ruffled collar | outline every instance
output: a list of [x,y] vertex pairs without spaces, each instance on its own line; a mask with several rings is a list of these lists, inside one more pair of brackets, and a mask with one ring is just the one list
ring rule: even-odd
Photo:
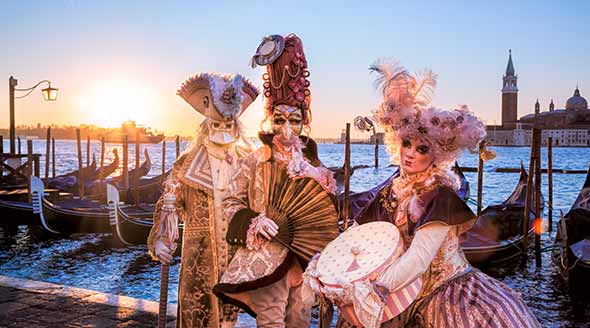
[[430,168],[422,172],[412,175],[406,174],[402,171],[399,177],[395,178],[392,182],[389,197],[390,206],[395,209],[394,219],[397,226],[401,226],[406,223],[408,216],[413,222],[417,222],[418,218],[424,213],[424,205],[421,196],[436,189],[437,187],[445,186],[455,191],[459,189],[460,185],[460,181],[458,177],[450,171],[433,166]]

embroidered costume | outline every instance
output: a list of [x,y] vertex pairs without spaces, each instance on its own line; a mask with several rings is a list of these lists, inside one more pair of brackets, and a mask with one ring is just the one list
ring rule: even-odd
[[[379,74],[378,83],[382,89],[384,99],[374,114],[376,120],[386,131],[385,139],[393,162],[401,165],[401,172],[368,193],[365,197],[357,197],[358,202],[352,206],[355,220],[360,224],[373,221],[387,221],[397,225],[407,249],[404,254],[381,272],[375,281],[375,292],[382,294],[394,293],[420,276],[423,283],[418,297],[409,308],[393,320],[384,323],[381,327],[539,327],[539,323],[521,299],[520,295],[504,284],[471,267],[467,261],[460,246],[459,239],[475,222],[476,217],[455,193],[460,188],[459,179],[449,168],[463,150],[474,150],[485,135],[485,127],[465,106],[452,111],[442,110],[427,106],[430,102],[429,93],[435,86],[436,76],[428,71],[417,78],[395,63],[379,62],[371,68]],[[421,145],[415,148],[418,152],[432,156],[432,161],[423,171],[408,173],[400,161],[403,147],[411,148],[414,142]],[[338,327],[351,327],[349,323],[340,318]],[[416,167],[416,158],[405,165]]]
[[[233,327],[237,319],[238,308],[229,304],[222,304],[212,292],[213,287],[226,269],[234,251],[225,241],[228,223],[223,214],[222,200],[228,195],[228,186],[240,159],[251,153],[251,148],[243,136],[238,118],[254,100],[258,94],[258,90],[248,81],[239,75],[234,76],[205,73],[196,75],[183,83],[178,94],[195,109],[206,117],[195,140],[175,162],[162,199],[171,192],[176,195],[176,213],[184,225],[178,297],[179,313],[177,320],[179,327]],[[158,202],[153,225],[148,241],[149,252],[155,257],[155,245],[161,238],[166,223],[160,212],[162,200]]]
[[257,327],[308,327],[312,309],[302,303],[300,293],[303,270],[307,264],[282,245],[270,238],[275,229],[270,219],[266,217],[264,201],[265,197],[263,166],[266,161],[274,161],[286,167],[290,178],[305,177],[313,178],[327,191],[333,193],[335,189],[335,182],[330,171],[322,166],[317,156],[317,144],[311,139],[300,135],[304,128],[308,126],[311,120],[310,97],[307,65],[301,41],[297,36],[292,34],[285,37],[274,35],[265,38],[253,59],[253,63],[266,66],[264,89],[266,118],[271,121],[273,133],[263,133],[259,135],[263,146],[243,160],[229,187],[230,195],[224,202],[226,217],[230,222],[227,238],[228,244],[240,246],[220,281],[213,291],[224,300],[238,305],[256,318]]

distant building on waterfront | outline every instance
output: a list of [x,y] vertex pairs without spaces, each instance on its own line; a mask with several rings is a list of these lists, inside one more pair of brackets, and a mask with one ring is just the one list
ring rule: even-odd
[[[378,143],[379,144],[384,144],[384,138],[385,132],[378,132],[374,134],[369,134],[362,132],[361,134],[357,133],[351,134],[351,144],[374,144],[376,138]],[[340,138],[337,143],[344,144],[346,139],[346,131],[343,129],[340,134]]]
[[565,109],[556,109],[552,99],[547,111],[541,112],[539,101],[535,102],[534,112],[523,116],[517,119],[518,80],[510,51],[506,71],[503,77],[502,100],[502,125],[487,125],[488,139],[493,145],[518,146],[525,146],[530,145],[532,133],[531,129],[536,123],[542,130],[542,143],[546,146],[548,138],[552,137],[554,146],[590,146],[590,112],[587,101],[581,94],[577,86],[572,96],[566,101]]

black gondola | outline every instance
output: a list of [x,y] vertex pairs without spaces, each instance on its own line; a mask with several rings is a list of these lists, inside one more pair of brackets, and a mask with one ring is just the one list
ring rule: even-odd
[[[38,214],[42,226],[47,230],[53,233],[63,234],[82,233],[110,233],[111,229],[109,223],[109,213],[108,206],[99,203],[93,200],[71,197],[53,202],[45,198],[43,194],[43,183],[38,177],[31,177],[31,184],[33,213]],[[140,214],[145,212],[142,208],[134,206],[128,206],[130,213],[136,213]]]
[[[65,174],[50,178],[47,184],[47,188],[57,189],[61,191],[68,192],[77,192],[79,175],[80,170],[75,170]],[[98,170],[96,164],[95,156],[93,154],[93,159],[91,164],[87,166],[82,168],[81,173],[85,181],[92,181],[95,179],[95,175]]]
[[568,284],[571,291],[578,291],[583,292],[588,291],[587,282],[590,277],[590,170],[589,168],[584,184],[572,206],[564,217],[562,213],[557,229],[552,256],[555,263],[559,268],[561,278]]
[[[521,164],[520,178],[515,188],[508,198],[500,204],[490,205],[483,210],[477,220],[472,229],[467,232],[465,238],[461,245],[466,257],[472,265],[484,267],[506,262],[512,259],[519,258],[523,251],[523,244],[524,238],[523,229],[523,225],[526,194],[526,186],[528,175],[523,166]],[[531,206],[528,234],[533,236],[534,232],[533,227],[535,216]],[[541,194],[541,205],[544,202]],[[532,198],[530,203],[533,204]]]
[[[152,204],[145,204],[137,205],[145,209],[145,213],[136,213],[132,214],[120,206],[119,197],[119,193],[115,185],[107,184],[107,196],[110,214],[110,221],[114,235],[118,237],[120,241],[127,245],[146,245],[148,236],[153,224],[153,213],[156,206]],[[179,224],[179,234],[182,238],[182,224]]]
[[[38,214],[34,213],[32,204],[28,200],[28,187],[19,189],[7,190],[0,198],[0,213],[3,219],[0,223],[2,225],[9,225],[13,226],[24,225],[33,225],[40,224]],[[77,189],[77,175],[78,170],[76,170],[49,180],[53,187],[59,186],[59,188],[48,188],[44,190],[44,193],[51,201],[59,199],[71,197],[72,195],[62,190]],[[119,165],[119,160],[115,148],[115,159],[110,164],[97,169],[95,159],[90,166],[83,168],[82,172],[90,177],[98,176],[98,174],[110,175]],[[69,187],[66,187],[70,184],[73,184]],[[59,184],[60,180],[63,184]]]
[[[117,186],[122,189],[123,187],[123,175],[117,175],[119,176],[110,177],[103,180],[101,185],[100,181],[95,180],[85,185],[86,197],[95,200],[106,201],[104,190],[107,183],[113,184]],[[128,171],[128,177],[131,187],[136,178],[137,180],[138,178],[140,186],[145,183],[143,177],[147,175],[151,169],[151,160],[147,149],[144,149],[145,160],[141,163],[139,167],[133,169]]]

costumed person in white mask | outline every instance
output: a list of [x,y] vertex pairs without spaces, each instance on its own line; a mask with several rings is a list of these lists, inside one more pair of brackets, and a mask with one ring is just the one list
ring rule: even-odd
[[179,327],[234,327],[237,320],[238,308],[229,304],[224,304],[212,293],[212,289],[226,268],[233,255],[234,249],[224,241],[229,223],[223,214],[222,200],[228,195],[228,186],[240,159],[248,155],[253,150],[250,143],[246,140],[238,118],[257,97],[259,92],[254,85],[240,75],[222,75],[211,73],[202,73],[194,76],[185,81],[177,93],[198,112],[206,117],[195,140],[176,161],[167,182],[164,194],[157,204],[154,216],[154,224],[149,236],[148,245],[150,254],[165,264],[171,263],[175,246],[168,242],[168,236],[164,236],[169,219],[161,210],[166,197],[175,199],[175,214],[184,224],[178,296],[179,315],[177,321]]
[[230,195],[224,202],[226,215],[230,223],[227,238],[227,242],[240,247],[214,291],[223,299],[238,305],[256,318],[257,327],[306,327],[310,325],[311,308],[303,304],[301,297],[302,272],[307,264],[285,247],[271,238],[278,234],[278,225],[265,214],[265,196],[263,165],[269,161],[287,166],[290,178],[303,177],[313,178],[327,191],[333,194],[335,190],[334,174],[322,165],[317,155],[317,145],[312,139],[302,135],[311,122],[310,91],[309,73],[301,39],[293,34],[285,36],[272,35],[264,39],[253,59],[253,63],[267,67],[264,75],[265,121],[269,121],[273,132],[261,132],[259,136],[264,146],[243,160],[230,186]]
[[[389,321],[366,320],[375,323],[370,327],[487,327],[540,327],[539,323],[517,293],[507,286],[472,267],[466,259],[459,242],[461,235],[471,228],[477,218],[456,193],[460,186],[460,180],[450,167],[465,150],[476,152],[477,146],[487,136],[484,124],[464,106],[454,110],[444,110],[429,106],[431,93],[436,85],[436,77],[430,70],[416,76],[394,62],[380,61],[370,68],[379,75],[377,83],[383,94],[383,100],[374,113],[374,118],[385,131],[385,142],[393,163],[400,165],[400,174],[396,176],[369,202],[354,215],[356,222],[362,224],[374,221],[386,221],[395,225],[402,237],[404,253],[377,273],[372,280],[373,292],[385,302],[391,294],[404,289],[418,279],[422,281],[417,297],[403,312]],[[316,264],[312,261],[305,276],[315,274]],[[341,328],[354,326],[341,317],[338,324]],[[379,309],[383,309],[383,301],[371,318],[380,318]],[[339,293],[347,295],[346,286]],[[352,299],[362,305],[364,300]],[[488,158],[491,154],[479,154]]]

